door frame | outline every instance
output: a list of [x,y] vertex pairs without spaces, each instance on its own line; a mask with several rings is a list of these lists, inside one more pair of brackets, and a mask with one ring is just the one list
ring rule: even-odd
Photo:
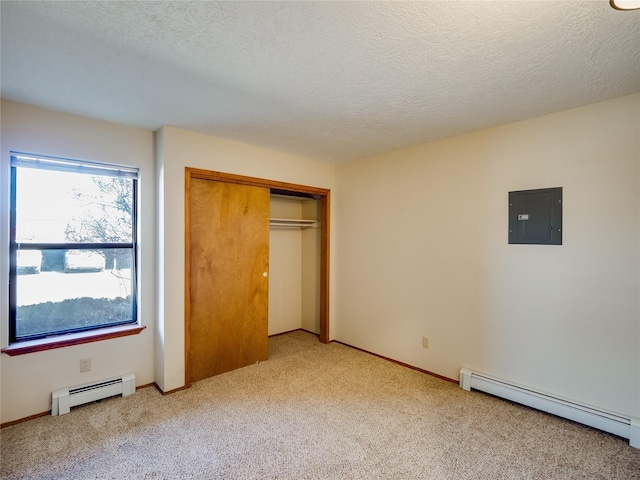
[[185,279],[184,301],[185,369],[185,387],[191,386],[190,346],[190,229],[191,216],[190,212],[191,190],[190,183],[193,178],[252,186],[269,188],[272,194],[278,194],[307,197],[317,199],[320,203],[320,231],[321,235],[320,258],[320,324],[319,341],[326,344],[330,342],[329,331],[329,254],[330,232],[330,190],[322,188],[226,173],[201,169],[185,167]]

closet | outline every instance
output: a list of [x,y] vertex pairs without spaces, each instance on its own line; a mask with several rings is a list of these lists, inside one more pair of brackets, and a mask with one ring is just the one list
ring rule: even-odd
[[318,334],[320,333],[320,291],[319,287],[320,269],[320,213],[318,199],[289,195],[271,194],[270,202],[269,267],[268,335],[273,335],[298,329],[302,329]]
[[329,334],[328,310],[329,216],[329,190],[262,179],[187,168],[185,178],[185,380],[187,387],[194,381],[266,360],[268,356],[267,336],[301,328],[317,333],[321,342],[328,342]]

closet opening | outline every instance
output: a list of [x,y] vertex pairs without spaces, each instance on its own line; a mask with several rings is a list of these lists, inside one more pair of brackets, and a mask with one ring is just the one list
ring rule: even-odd
[[320,335],[320,265],[321,237],[320,230],[321,220],[320,202],[314,196],[291,194],[272,190],[270,195],[269,280],[268,332],[269,336],[301,329]]

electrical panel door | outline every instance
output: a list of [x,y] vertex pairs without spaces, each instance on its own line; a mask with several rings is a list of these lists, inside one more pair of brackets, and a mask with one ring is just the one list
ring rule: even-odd
[[539,244],[562,245],[562,187],[517,191],[509,192],[509,244]]

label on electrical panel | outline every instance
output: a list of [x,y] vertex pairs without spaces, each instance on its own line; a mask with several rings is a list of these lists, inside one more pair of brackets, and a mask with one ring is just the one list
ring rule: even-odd
[[529,220],[529,214],[518,214],[518,220]]

